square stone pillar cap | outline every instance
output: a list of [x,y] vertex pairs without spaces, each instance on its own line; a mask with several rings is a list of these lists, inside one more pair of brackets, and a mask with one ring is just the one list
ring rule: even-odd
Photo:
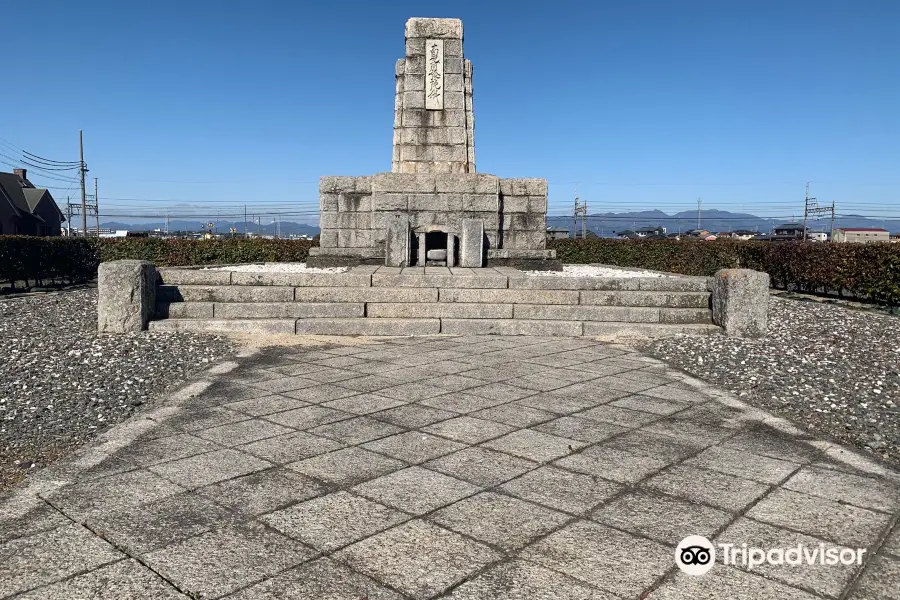
[[405,38],[412,38],[453,39],[462,39],[463,35],[463,28],[461,19],[451,18],[421,18],[415,17],[408,20],[405,27]]

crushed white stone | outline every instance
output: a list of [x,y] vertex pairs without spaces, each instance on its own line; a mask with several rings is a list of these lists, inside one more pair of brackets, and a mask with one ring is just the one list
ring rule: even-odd
[[216,267],[206,267],[205,270],[222,270],[238,272],[269,272],[292,273],[342,273],[348,271],[348,267],[315,268],[307,267],[305,263],[275,263],[269,262],[263,263]]
[[525,274],[532,276],[567,276],[590,277],[619,278],[656,277],[670,277],[670,275],[652,271],[626,269],[604,266],[580,265],[563,265],[563,271],[525,271]]

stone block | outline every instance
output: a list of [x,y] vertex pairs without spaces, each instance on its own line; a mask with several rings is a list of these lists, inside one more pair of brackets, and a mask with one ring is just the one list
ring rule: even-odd
[[[354,317],[364,317],[364,303],[307,303],[289,302],[267,303],[236,303],[218,303],[214,305],[214,312],[209,313],[208,318],[214,317],[218,319],[278,319]],[[203,303],[183,303],[187,306],[199,305]]]
[[723,327],[727,336],[742,337],[762,337],[766,335],[768,309],[769,283],[770,283],[768,274],[747,269],[724,269],[719,271],[711,278],[712,298],[712,318],[714,323]]
[[405,109],[401,111],[401,123],[403,127],[422,127],[430,125],[429,120],[429,112],[422,109]]
[[427,143],[427,132],[432,130],[419,127],[406,127],[394,132],[400,134],[399,143],[407,145],[421,145]]
[[334,230],[328,230],[323,228],[320,234],[320,239],[319,243],[321,248],[337,248],[337,232]]
[[297,334],[320,335],[368,335],[391,336],[430,335],[440,333],[440,319],[381,319],[353,318],[345,319],[335,318],[333,319],[299,319],[296,324],[296,330]]
[[271,319],[253,318],[251,319],[169,319],[152,322],[150,329],[156,331],[230,333],[257,334],[293,334],[295,330],[293,319]]
[[[466,118],[465,111],[460,107],[456,108],[445,105],[445,109],[441,111],[428,111],[427,122],[428,126],[439,127],[443,126],[450,127],[466,127]],[[447,99],[445,96],[445,103]]]
[[527,213],[529,210],[529,201],[528,197],[522,196],[508,196],[504,195],[503,200],[503,214],[518,214]]
[[480,303],[511,304],[559,304],[574,305],[578,304],[578,292],[562,290],[523,290],[501,289],[460,289],[440,288],[439,302]]
[[452,18],[411,18],[406,22],[405,29],[405,36],[407,39],[414,38],[424,38],[451,39],[462,40],[463,36],[463,26],[460,19]]
[[[405,59],[398,59],[395,65],[395,76],[398,77],[402,76],[405,72]],[[424,49],[424,39],[422,43]]]
[[507,304],[460,304],[438,303],[368,303],[366,312],[366,316],[370,318],[444,318],[467,319],[511,319],[513,315],[513,305]]
[[[444,105],[445,109],[465,109],[465,99],[463,95],[457,94],[447,94],[444,99]],[[462,123],[458,126],[464,126],[464,123]]]
[[473,275],[464,276],[445,274],[395,274],[377,273],[372,275],[372,283],[373,287],[396,288],[463,288],[486,289],[502,289],[507,287],[507,278],[501,275],[491,274],[483,276]]
[[407,73],[404,77],[403,82],[403,92],[423,92],[425,89],[425,78],[424,74],[411,74]]
[[438,290],[434,288],[388,288],[313,287],[295,288],[295,301],[300,302],[325,303],[394,302],[438,302]]
[[214,314],[214,303],[206,302],[176,302],[172,303],[164,302],[157,302],[155,313],[156,318],[213,318]]
[[343,193],[338,196],[337,201],[337,207],[339,212],[364,212],[371,211],[371,195],[358,192],[353,193]]
[[358,178],[350,176],[322,176],[319,182],[319,193],[326,193],[337,194],[348,193],[353,193],[357,191],[356,186]]
[[464,211],[481,211],[495,213],[499,211],[499,200],[497,194],[490,194],[468,195],[461,196],[461,205],[459,210]]
[[444,85],[445,93],[450,92],[464,92],[464,87],[463,74],[444,74]]
[[462,74],[464,69],[463,64],[463,59],[460,57],[450,57],[446,56],[446,52],[445,50],[444,61],[444,74]]
[[580,303],[588,305],[613,306],[632,306],[682,308],[704,308],[709,309],[711,295],[707,292],[654,292],[632,291],[610,291],[608,292],[596,292],[582,294]]
[[436,187],[435,176],[430,174],[379,173],[372,178],[372,189],[373,195],[379,193],[431,193],[436,191]]
[[[426,66],[425,55],[420,56],[410,57],[406,59],[405,66],[405,74],[415,74],[424,75]],[[424,107],[424,94],[420,94],[423,105]],[[406,102],[404,97],[404,105],[409,106]]]
[[402,108],[407,109],[413,108],[414,109],[425,109],[425,94],[421,92],[412,92],[404,91],[402,95]]
[[159,283],[171,285],[188,284],[211,285],[229,285],[231,282],[231,272],[218,270],[206,269],[190,269],[174,267],[162,267],[156,269],[159,275],[158,279]]
[[158,287],[158,294],[161,301],[206,302],[289,302],[293,300],[294,292],[292,287],[267,285],[261,286],[229,286],[225,287],[207,286],[163,286]]
[[660,321],[660,308],[630,307],[590,306],[539,305],[517,304],[514,310],[515,319],[599,321],[637,323],[654,323]]
[[370,247],[375,244],[376,236],[374,230],[346,229],[338,229],[338,247],[351,248],[361,248]]
[[425,38],[411,38],[406,40],[405,49],[405,54],[407,57],[418,56],[424,56],[425,50]]
[[582,336],[582,323],[578,321],[525,320],[507,319],[446,319],[441,319],[441,333],[455,335],[487,335],[491,334],[502,335],[557,336],[574,337]]
[[387,230],[385,249],[385,266],[401,267],[410,265],[411,255],[411,236],[409,218],[404,215],[392,215],[389,219]]
[[672,308],[664,307],[659,309],[660,315],[660,322],[665,323],[712,323],[712,314],[709,308]]
[[375,192],[372,197],[373,211],[404,211],[408,210],[408,195],[404,193],[387,193]]
[[484,254],[484,222],[479,219],[463,219],[462,223],[460,245],[460,267],[477,268],[483,266]]
[[320,209],[322,212],[331,211],[333,212],[338,210],[338,200],[341,194],[337,193],[326,193],[322,192],[319,197]]
[[145,330],[156,306],[157,272],[154,264],[146,261],[134,260],[117,260],[100,263],[98,274],[98,332],[103,333],[122,333]]

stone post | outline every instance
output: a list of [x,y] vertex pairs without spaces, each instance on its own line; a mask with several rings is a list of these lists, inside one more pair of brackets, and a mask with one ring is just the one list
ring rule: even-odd
[[418,254],[418,261],[417,266],[425,267],[427,259],[426,252],[427,254],[426,245],[426,233],[423,232],[418,234],[419,243]]
[[145,330],[155,308],[156,298],[157,272],[154,264],[146,261],[138,260],[118,260],[99,264],[98,273],[98,332],[103,333],[122,333]]
[[456,237],[453,233],[448,233],[447,238],[447,248],[446,267],[455,267],[455,257]]
[[395,267],[405,267],[410,266],[410,226],[408,216],[402,215],[394,215],[389,218],[385,245],[386,249],[385,256],[385,262],[386,266]]
[[482,268],[484,251],[484,222],[480,219],[462,219],[461,233],[460,266],[467,268]]
[[767,273],[746,269],[724,269],[715,273],[711,282],[713,323],[723,327],[727,336],[753,338],[766,336],[770,277]]

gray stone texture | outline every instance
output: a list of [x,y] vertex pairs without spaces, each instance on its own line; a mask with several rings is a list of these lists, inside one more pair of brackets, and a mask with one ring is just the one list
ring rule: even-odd
[[737,337],[762,337],[766,335],[769,287],[769,277],[766,273],[745,269],[724,269],[719,271],[711,278],[712,298],[712,318],[714,323],[724,328],[726,335]]
[[394,215],[388,219],[388,226],[385,251],[386,257],[385,262],[386,266],[400,267],[408,265],[410,260],[410,236],[409,219],[401,215]]
[[157,274],[155,266],[150,262],[138,260],[117,260],[101,263],[98,270],[98,332],[103,333],[123,333],[145,330],[156,306]]

